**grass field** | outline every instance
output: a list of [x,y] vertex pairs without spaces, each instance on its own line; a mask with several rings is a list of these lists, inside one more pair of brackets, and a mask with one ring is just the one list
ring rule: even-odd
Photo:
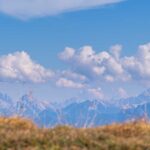
[[150,124],[143,121],[139,121],[130,123],[120,124],[116,124],[108,126],[94,128],[82,129],[77,129],[72,127],[60,126],[54,128],[48,129],[41,129],[37,127],[31,122],[27,120],[19,118],[0,118],[0,150],[150,150]]

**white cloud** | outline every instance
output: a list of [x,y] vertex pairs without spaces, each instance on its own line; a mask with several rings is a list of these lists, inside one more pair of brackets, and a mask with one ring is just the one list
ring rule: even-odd
[[107,75],[104,77],[106,81],[110,82],[114,82],[114,77],[110,75]]
[[115,45],[110,48],[110,52],[116,60],[119,60],[122,49],[122,45]]
[[104,73],[105,69],[105,67],[101,67],[95,66],[93,67],[93,71],[96,75],[100,75]]
[[95,98],[102,99],[104,98],[104,95],[101,89],[102,88],[91,88],[89,90],[88,88],[88,92]]
[[77,10],[90,8],[94,7],[101,6],[109,4],[117,3],[123,0],[0,0],[0,11],[6,14],[24,19],[29,18],[46,16],[53,15],[69,11],[73,11]]
[[119,88],[118,91],[120,97],[123,98],[127,98],[128,96],[128,95],[125,89],[123,88]]
[[134,80],[138,80],[145,81],[145,83],[150,83],[149,81],[150,79],[150,43],[145,44],[140,46],[139,47],[138,53],[134,56],[128,57],[124,57],[122,61],[124,67],[132,77]]
[[[65,59],[61,57],[60,58],[64,61],[68,63],[71,67],[73,69],[77,72],[84,75],[85,76],[92,79],[98,79],[98,81],[101,77],[104,80],[112,82],[116,80],[126,81],[130,79],[130,77],[129,75],[123,67],[123,65],[121,61],[120,55],[122,48],[122,46],[118,45],[116,45],[110,48],[110,50],[111,52],[104,51],[97,53],[93,49],[91,46],[85,46],[81,48],[78,50],[73,50],[73,55],[70,56],[72,57],[65,57]],[[60,54],[61,55],[65,53],[66,53],[66,49]]]
[[69,70],[65,70],[61,72],[61,76],[65,78],[66,78],[77,81],[86,81],[87,79],[85,76]]
[[70,69],[79,74],[83,75],[89,79],[89,81],[93,82],[97,82],[98,81],[102,83],[109,82],[113,83],[114,82],[121,82],[132,81],[136,82],[140,84],[148,85],[149,87],[150,81],[150,43],[146,43],[148,44],[140,45],[138,48],[138,50],[136,54],[131,56],[121,56],[122,46],[120,45],[115,45],[111,47],[108,51],[104,51],[98,52],[94,50],[91,46],[85,46],[77,50],[73,49],[73,55],[70,56],[72,57],[66,57],[66,59],[62,59],[70,66]]
[[[122,46],[118,45],[112,46],[109,50],[105,51],[99,51],[101,52],[96,51],[90,46],[85,46],[77,50],[72,48],[66,48],[59,56],[66,64],[66,70],[55,71],[54,82],[58,87],[69,88],[84,90],[89,93],[95,97],[100,97],[104,96],[102,90],[107,90],[105,86],[110,86],[111,90],[114,87],[121,97],[126,97],[126,91],[122,88],[118,89],[124,84],[138,83],[140,86],[141,82],[145,86],[150,84],[150,43],[139,46],[137,53],[131,56],[121,56]],[[17,52],[3,56],[0,56],[0,81],[12,81],[33,82],[35,83],[44,82],[54,74],[51,70],[45,68],[39,64],[35,63],[26,52]],[[102,89],[94,88],[98,86],[102,87]]]
[[59,54],[59,58],[63,60],[67,60],[71,59],[74,55],[75,51],[73,48],[66,47],[64,51],[63,52]]
[[44,68],[44,67],[32,61],[30,57],[27,53],[23,51],[24,52],[16,52],[12,54],[10,54],[3,56],[0,57],[0,80],[3,81],[13,80],[25,82],[33,82],[35,83],[44,82],[48,79],[53,75],[53,72]]
[[56,83],[57,86],[60,87],[70,88],[79,89],[84,88],[84,84],[75,82],[72,80],[71,80],[64,78],[60,78]]

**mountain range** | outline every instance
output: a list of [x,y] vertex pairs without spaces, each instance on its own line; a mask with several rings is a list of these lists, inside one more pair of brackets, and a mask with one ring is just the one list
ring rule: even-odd
[[0,115],[9,117],[10,116],[16,116],[28,118],[34,121],[38,126],[45,127],[52,127],[58,125],[68,125],[78,127],[90,127],[115,123],[125,122],[131,120],[135,119],[144,118],[148,119],[150,116],[150,88],[144,92],[137,96],[124,99],[114,100],[116,101],[93,100],[89,100],[77,101],[76,99],[72,100],[66,104],[60,106],[60,104],[54,104],[52,103],[39,101],[30,94],[23,95],[18,101],[13,100],[11,97],[6,94],[0,93]]

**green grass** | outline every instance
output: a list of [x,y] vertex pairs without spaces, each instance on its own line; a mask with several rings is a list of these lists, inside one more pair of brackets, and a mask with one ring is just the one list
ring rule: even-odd
[[120,124],[116,124],[108,126],[94,128],[82,129],[77,129],[72,127],[60,126],[50,129],[41,129],[36,127],[33,123],[28,120],[23,119],[19,118],[0,118],[0,150],[150,150],[150,125],[143,121],[139,121],[130,123]]

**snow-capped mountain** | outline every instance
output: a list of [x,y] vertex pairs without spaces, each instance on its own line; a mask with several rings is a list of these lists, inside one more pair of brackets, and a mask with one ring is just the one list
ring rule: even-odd
[[37,115],[38,117],[39,112],[40,112],[46,108],[42,105],[43,104],[37,102],[36,99],[35,100],[32,96],[28,95],[24,95],[16,104],[16,111],[18,115],[22,116],[26,116],[30,118],[33,118],[34,115],[34,119]]
[[118,100],[116,104],[117,105],[120,107],[125,107],[129,106],[130,107],[134,107],[139,105],[144,104],[148,102],[150,102],[150,89],[149,89],[145,91],[139,95],[134,97],[130,97],[125,99]]
[[[86,101],[79,103],[73,103],[69,105],[62,110],[64,117],[63,117],[66,124],[72,125],[78,127],[89,127],[94,125],[98,125],[112,123],[115,119],[117,122],[116,117],[118,117],[118,115],[117,115],[120,111],[118,107],[112,106],[108,104],[103,103],[100,101],[95,100],[91,101],[90,100],[86,100]],[[112,115],[114,115],[113,120],[112,119]]]
[[[31,119],[37,123],[38,124],[42,126],[47,125],[49,125],[47,121],[46,123],[46,119],[49,120],[49,117],[50,119],[50,121],[52,116],[54,118],[56,118],[55,111],[53,108],[51,103],[43,102],[44,101],[39,101],[35,98],[31,95],[33,94],[25,94],[27,95],[23,95],[19,101],[17,101],[15,108],[14,114],[15,112],[18,116],[25,117]],[[53,125],[51,121],[50,123],[50,125]],[[50,116],[51,116],[50,118],[49,116]]]
[[75,99],[75,100],[72,99],[69,103],[67,100],[67,104],[61,104],[61,107],[58,107],[58,105],[47,102],[40,101],[33,97],[32,94],[27,94],[23,95],[20,99],[16,101],[11,99],[7,94],[4,94],[0,93],[0,115],[3,116],[10,116],[17,115],[22,117],[26,117],[31,119],[40,126],[44,126],[46,127],[58,125],[69,125],[79,127],[88,127],[101,125],[110,124],[116,122],[122,122],[133,119],[136,119],[144,117],[150,118],[150,90],[147,90],[138,96],[125,99],[117,100],[116,103],[109,102],[98,100],[87,100],[79,101]]

